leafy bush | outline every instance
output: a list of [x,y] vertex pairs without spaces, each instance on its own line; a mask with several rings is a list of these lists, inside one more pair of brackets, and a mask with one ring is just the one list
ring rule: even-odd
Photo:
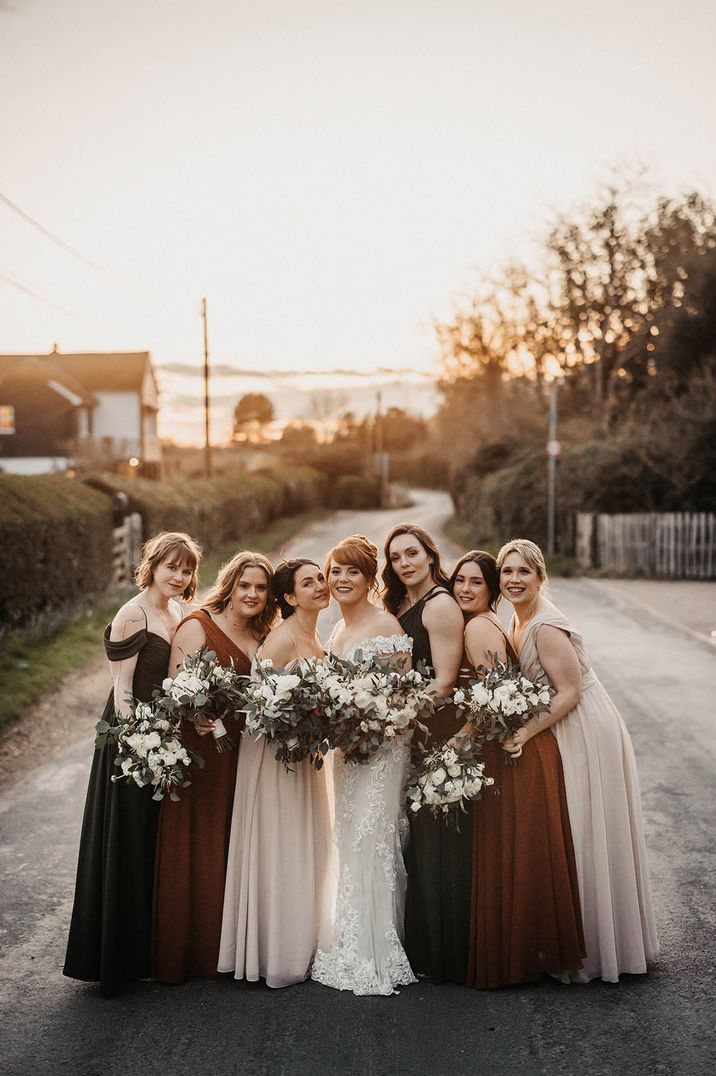
[[163,530],[176,530],[189,532],[209,552],[241,540],[280,516],[294,514],[322,503],[325,496],[325,478],[307,468],[284,468],[269,473],[227,472],[210,479],[191,479],[182,481],[156,482],[139,478],[128,479],[115,475],[93,475],[85,479],[88,483],[109,493],[121,490],[129,496],[130,510],[141,514],[145,537]]
[[84,602],[89,597],[107,589],[111,583],[112,563],[112,521],[110,500],[107,496],[65,476],[28,476],[0,475],[0,545],[3,563],[0,578],[0,626],[15,626],[29,622],[39,614]]
[[359,510],[378,507],[380,503],[380,482],[376,479],[368,478],[351,475],[341,475],[331,488],[331,507]]

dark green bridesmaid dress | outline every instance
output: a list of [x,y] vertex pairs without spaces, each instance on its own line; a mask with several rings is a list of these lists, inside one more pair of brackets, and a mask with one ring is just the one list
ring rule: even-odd
[[[113,764],[118,750],[113,740],[95,749],[84,811],[74,901],[64,971],[67,977],[99,983],[103,996],[114,996],[125,982],[150,976],[152,904],[156,834],[160,803],[152,800],[152,788],[140,788],[125,779],[115,782],[110,779],[121,771]],[[171,645],[161,636],[147,630],[146,626],[121,642],[110,641],[110,625],[104,632],[104,645],[109,661],[122,661],[137,655],[132,691],[135,698],[147,702],[166,676]],[[117,724],[112,690],[102,716],[111,725]]]

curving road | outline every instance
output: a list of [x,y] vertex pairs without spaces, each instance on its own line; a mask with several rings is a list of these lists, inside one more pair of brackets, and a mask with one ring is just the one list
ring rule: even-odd
[[[561,986],[554,983],[487,993],[420,983],[391,998],[354,998],[311,983],[276,992],[259,985],[196,981],[177,988],[135,983],[119,1000],[101,1000],[92,987],[63,979],[61,971],[72,893],[79,828],[91,749],[88,714],[79,719],[80,739],[0,795],[0,819],[3,896],[0,917],[0,999],[3,1011],[0,1069],[9,1075],[70,1073],[79,1076],[141,1074],[361,1074],[555,1074],[570,1076],[650,1074],[705,1074],[716,1070],[714,1042],[714,904],[716,876],[713,842],[716,813],[714,707],[716,696],[716,649],[615,590],[587,580],[555,581],[554,598],[583,628],[594,664],[627,719],[639,760],[652,875],[662,946],[661,964],[647,977],[627,979],[618,985]],[[446,496],[421,493],[412,509],[337,514],[299,534],[282,553],[320,557],[346,533],[362,532],[379,543],[389,526],[407,516],[437,532],[451,510]]]

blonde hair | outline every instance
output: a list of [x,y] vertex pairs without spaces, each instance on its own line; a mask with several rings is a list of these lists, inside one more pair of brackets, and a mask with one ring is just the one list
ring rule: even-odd
[[378,571],[378,549],[365,535],[354,534],[341,541],[327,555],[324,570],[326,577],[328,577],[332,562],[346,566],[351,566],[357,568],[369,582],[369,589],[375,590]]
[[548,577],[544,554],[537,544],[528,539],[516,538],[503,545],[497,556],[497,566],[500,570],[508,554],[515,553],[522,557],[525,561],[536,573],[540,584],[544,586],[548,581]]
[[197,542],[184,532],[160,532],[145,543],[142,550],[140,563],[135,571],[135,581],[140,590],[145,590],[152,584],[155,570],[162,561],[173,555],[181,562],[186,561],[192,569],[192,576],[181,596],[181,600],[190,601],[196,592],[198,568],[202,557],[202,551]]
[[258,638],[263,638],[271,628],[276,617],[277,609],[277,601],[272,593],[271,586],[274,572],[270,561],[262,554],[249,551],[241,551],[220,568],[215,582],[208,592],[201,606],[214,612],[222,612],[229,603],[232,592],[244,573],[249,568],[259,568],[265,572],[268,585],[266,608],[251,620],[251,629]]

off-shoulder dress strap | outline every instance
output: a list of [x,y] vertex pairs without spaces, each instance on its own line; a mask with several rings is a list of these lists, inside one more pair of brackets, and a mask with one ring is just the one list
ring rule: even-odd
[[111,661],[120,661],[125,660],[137,654],[147,642],[148,632],[148,624],[146,614],[142,607],[138,606],[143,613],[146,625],[122,640],[110,640],[112,623],[106,626],[103,636],[103,640],[106,656]]

